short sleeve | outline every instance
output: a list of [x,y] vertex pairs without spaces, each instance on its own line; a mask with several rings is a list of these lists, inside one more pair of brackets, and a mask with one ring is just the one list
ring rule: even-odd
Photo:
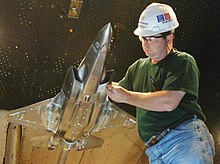
[[180,58],[175,62],[170,63],[168,71],[165,78],[165,82],[162,90],[175,90],[182,91],[186,92],[187,96],[192,96],[198,98],[199,80],[199,71],[196,63],[193,57],[189,55],[185,55],[185,56]]
[[133,80],[134,80],[138,65],[139,61],[139,60],[135,62],[128,68],[128,69],[123,79],[120,80],[119,85],[129,90],[133,90]]

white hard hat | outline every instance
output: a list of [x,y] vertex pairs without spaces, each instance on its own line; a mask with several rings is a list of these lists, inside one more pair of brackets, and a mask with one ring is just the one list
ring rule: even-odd
[[140,36],[150,36],[161,33],[165,32],[172,31],[179,26],[176,16],[172,8],[169,6],[165,4],[157,3],[153,3],[146,7],[146,8],[141,14],[139,19],[138,26],[135,30],[134,33],[135,35]]

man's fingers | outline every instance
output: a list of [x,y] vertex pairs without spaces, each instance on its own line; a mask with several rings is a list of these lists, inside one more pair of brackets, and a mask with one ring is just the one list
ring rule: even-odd
[[110,84],[107,84],[106,87],[108,90],[112,90],[113,88],[114,87]]

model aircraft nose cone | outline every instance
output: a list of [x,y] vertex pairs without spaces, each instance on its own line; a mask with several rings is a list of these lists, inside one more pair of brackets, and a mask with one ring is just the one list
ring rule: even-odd
[[111,37],[112,33],[112,27],[110,22],[104,26],[100,31],[100,33],[104,33],[102,34],[107,37]]
[[111,23],[106,24],[100,31],[99,31],[96,39],[95,39],[96,41],[96,45],[98,42],[99,47],[102,48],[103,48],[103,46],[109,47],[113,32],[112,28]]
[[112,27],[110,22],[103,27],[103,31],[106,31],[106,33],[111,34],[112,32]]

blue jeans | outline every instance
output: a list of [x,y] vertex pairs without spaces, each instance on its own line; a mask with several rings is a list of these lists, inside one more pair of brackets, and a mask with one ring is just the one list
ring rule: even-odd
[[151,164],[213,164],[213,159],[215,152],[213,136],[209,133],[208,129],[203,121],[195,117],[188,120],[179,125],[173,129],[166,135],[156,144],[146,149],[146,153],[148,157]]

